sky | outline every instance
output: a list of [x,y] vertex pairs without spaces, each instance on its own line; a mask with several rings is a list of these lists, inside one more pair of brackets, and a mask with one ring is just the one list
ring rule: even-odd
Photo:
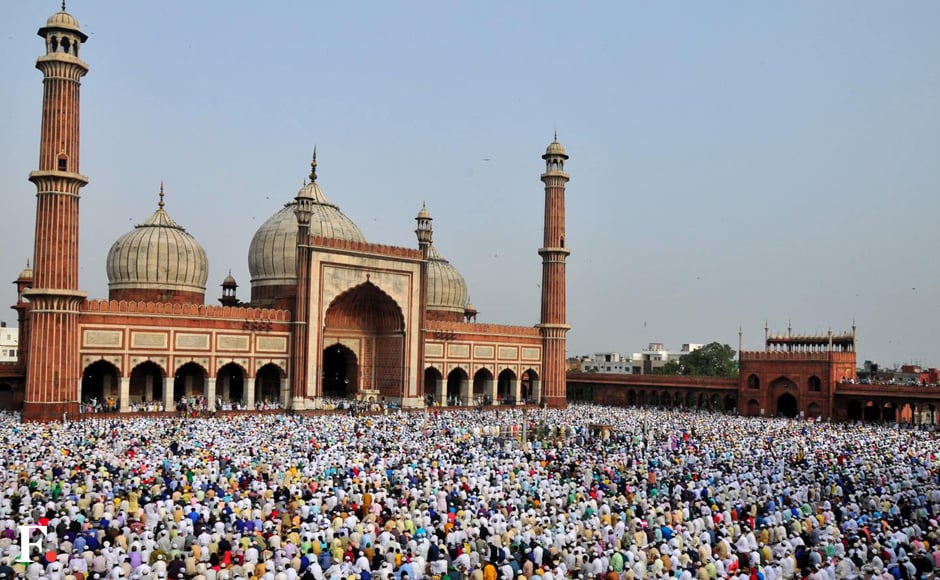
[[[111,244],[154,212],[162,179],[169,214],[198,240],[210,257],[207,302],[215,303],[230,269],[244,301],[251,295],[246,253],[255,230],[297,194],[317,145],[319,184],[371,242],[416,247],[414,216],[425,201],[433,216],[435,246],[464,275],[480,321],[529,326],[539,322],[543,209],[542,155],[555,130],[568,152],[567,220],[569,356],[611,351],[633,353],[656,341],[676,351],[685,343],[723,342],[737,348],[740,328],[745,350],[763,349],[764,330],[812,334],[858,328],[858,358],[887,366],[909,363],[940,367],[940,269],[936,268],[940,159],[940,2],[927,1],[659,2],[438,2],[216,2],[70,1],[68,8],[89,36],[81,55],[90,67],[81,92],[81,172],[91,178],[81,197],[80,286],[93,298],[107,297],[106,257]],[[34,0],[0,4],[0,179],[3,214],[0,279],[12,282],[32,256],[36,190],[26,177],[37,166],[43,76],[33,67],[44,46],[36,31],[59,6],[56,1]],[[9,283],[0,298],[13,305],[16,287]],[[15,325],[14,310],[0,317]]]

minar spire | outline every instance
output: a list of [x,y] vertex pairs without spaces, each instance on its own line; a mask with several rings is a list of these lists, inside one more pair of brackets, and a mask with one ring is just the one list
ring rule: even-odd
[[558,141],[556,132],[543,157],[546,163],[546,170],[541,176],[545,189],[544,238],[539,253],[542,257],[541,316],[539,327],[543,342],[541,403],[557,408],[566,406],[566,334],[570,327],[566,322],[566,259],[570,252],[565,243],[565,187],[570,178],[564,170],[564,163],[569,158],[564,148]]

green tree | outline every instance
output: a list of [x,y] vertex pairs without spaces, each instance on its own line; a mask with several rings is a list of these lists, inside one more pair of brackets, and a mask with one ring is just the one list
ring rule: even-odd
[[713,342],[680,357],[679,362],[681,374],[695,376],[705,376],[731,378],[737,376],[737,370],[735,366],[735,357],[736,353],[729,345]]
[[661,367],[656,367],[652,369],[652,374],[657,375],[683,375],[682,368],[679,361],[671,360]]

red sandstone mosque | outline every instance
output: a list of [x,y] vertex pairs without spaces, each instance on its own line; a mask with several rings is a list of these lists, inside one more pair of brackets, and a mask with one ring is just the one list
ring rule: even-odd
[[219,401],[236,401],[249,410],[263,404],[300,411],[317,407],[320,397],[331,396],[417,407],[449,401],[533,401],[555,407],[565,406],[566,300],[565,188],[569,178],[564,166],[569,156],[556,138],[544,152],[544,240],[539,251],[543,266],[540,325],[525,327],[477,323],[463,277],[434,247],[431,214],[423,206],[416,216],[417,248],[395,247],[368,242],[357,226],[328,199],[317,182],[315,151],[308,182],[256,231],[248,249],[251,297],[245,304],[236,297],[237,281],[226,276],[219,305],[206,304],[208,257],[196,238],[170,217],[161,190],[155,212],[129,232],[114,232],[116,239],[107,256],[108,299],[91,299],[78,287],[79,190],[90,181],[80,171],[79,92],[88,65],[81,58],[81,46],[88,38],[64,6],[38,30],[46,49],[36,62],[44,83],[39,166],[29,176],[37,191],[34,261],[16,279],[20,361],[1,377],[12,389],[11,405],[22,410],[24,420],[52,420],[77,413],[83,400],[112,400],[124,412],[148,403],[170,410],[180,398],[201,397],[213,411]]

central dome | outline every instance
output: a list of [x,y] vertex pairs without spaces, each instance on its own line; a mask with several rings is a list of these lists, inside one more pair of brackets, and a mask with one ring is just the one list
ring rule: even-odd
[[[252,288],[267,286],[279,286],[294,285],[296,281],[296,249],[298,225],[294,211],[297,205],[297,201],[291,201],[264,223],[257,231],[251,241],[248,259]],[[298,196],[305,196],[313,199],[313,213],[309,227],[311,236],[362,242],[366,241],[358,227],[333,204],[326,197],[317,183],[313,181],[302,188]]]

